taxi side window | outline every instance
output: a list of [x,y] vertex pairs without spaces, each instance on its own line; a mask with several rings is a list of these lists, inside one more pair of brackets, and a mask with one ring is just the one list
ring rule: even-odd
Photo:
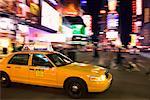
[[54,66],[49,62],[48,58],[47,58],[42,54],[33,54],[32,62],[32,66],[37,66],[46,67],[50,67],[50,68]]
[[15,54],[8,63],[8,64],[12,64],[23,65],[28,65],[29,55],[30,54]]

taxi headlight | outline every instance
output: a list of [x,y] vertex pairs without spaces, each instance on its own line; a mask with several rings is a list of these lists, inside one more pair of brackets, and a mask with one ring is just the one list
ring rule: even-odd
[[106,80],[106,76],[105,75],[102,75],[98,76],[91,76],[89,77],[90,81],[102,81]]

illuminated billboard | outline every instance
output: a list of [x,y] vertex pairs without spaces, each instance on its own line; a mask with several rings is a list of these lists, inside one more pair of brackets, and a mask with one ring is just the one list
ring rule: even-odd
[[142,15],[142,0],[136,0],[136,15]]
[[43,0],[42,1],[42,10],[41,21],[41,25],[54,30],[57,31],[59,31],[61,20],[59,12],[56,10],[46,2]]
[[39,5],[39,0],[16,0],[17,9],[16,10],[16,15],[19,17],[24,18],[29,21],[31,22],[38,23],[39,21],[40,10]]
[[53,34],[42,30],[31,27],[29,27],[29,33],[28,38],[29,40],[38,41],[52,42],[65,42],[65,38],[64,34]]
[[85,28],[85,34],[88,35],[88,36],[93,34],[92,29],[92,16],[90,15],[83,15],[82,18],[84,23],[86,27]]
[[6,12],[9,13],[15,13],[16,6],[14,5],[16,5],[15,2],[17,1],[13,0],[0,0],[0,11]]

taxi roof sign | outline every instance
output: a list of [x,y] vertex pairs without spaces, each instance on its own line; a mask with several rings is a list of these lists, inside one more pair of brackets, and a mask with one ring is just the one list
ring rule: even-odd
[[22,50],[23,51],[35,50],[44,51],[54,51],[50,42],[30,42],[27,44],[25,44]]

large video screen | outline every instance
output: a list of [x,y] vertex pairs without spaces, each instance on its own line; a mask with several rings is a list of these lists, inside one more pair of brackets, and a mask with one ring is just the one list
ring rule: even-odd
[[56,10],[52,7],[46,2],[43,0],[42,1],[42,15],[41,19],[42,17],[41,21],[41,25],[54,30],[57,31],[59,30],[60,24],[60,16],[59,12],[56,11],[58,10]]

